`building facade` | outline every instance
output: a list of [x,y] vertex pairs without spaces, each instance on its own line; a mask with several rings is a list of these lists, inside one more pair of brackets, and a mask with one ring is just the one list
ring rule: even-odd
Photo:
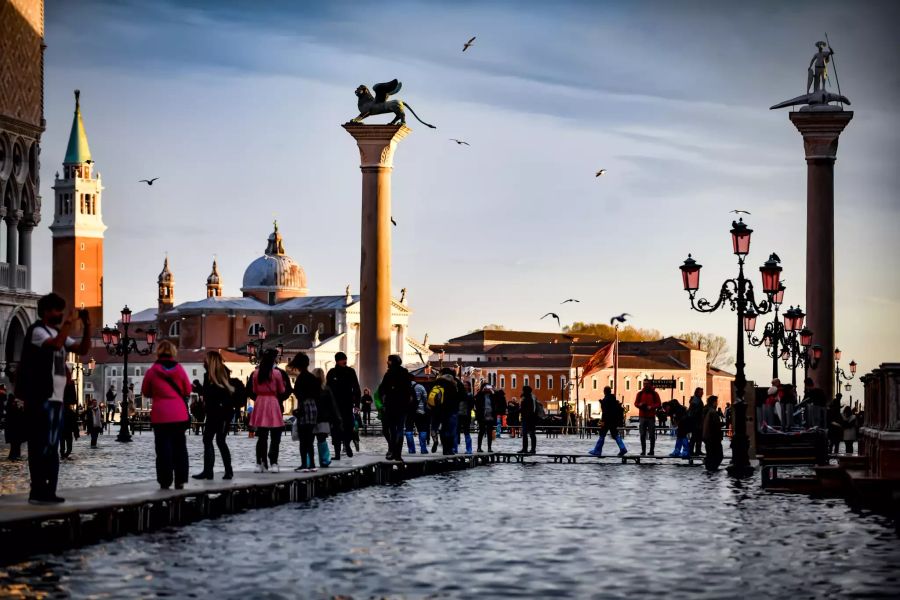
[[42,0],[6,0],[0,3],[0,115],[0,216],[4,224],[0,228],[0,347],[3,351],[1,380],[5,380],[20,359],[25,331],[36,318],[37,295],[32,292],[31,235],[41,219],[40,170],[40,139],[45,127],[43,108],[43,82],[44,20]]
[[432,367],[458,366],[466,378],[476,386],[482,381],[490,382],[494,387],[505,391],[508,399],[520,399],[523,386],[530,386],[535,396],[551,411],[557,411],[564,402],[580,414],[599,416],[599,405],[605,385],[616,389],[616,395],[625,406],[627,416],[637,415],[633,402],[645,379],[663,379],[674,383],[674,388],[658,390],[663,401],[675,399],[684,404],[698,387],[709,393],[710,385],[715,385],[722,405],[731,401],[731,382],[735,376],[719,370],[708,375],[705,352],[682,340],[672,338],[643,342],[620,342],[616,382],[612,366],[584,375],[583,366],[598,350],[610,342],[591,335],[493,330],[487,329],[451,339],[447,343],[430,346]]

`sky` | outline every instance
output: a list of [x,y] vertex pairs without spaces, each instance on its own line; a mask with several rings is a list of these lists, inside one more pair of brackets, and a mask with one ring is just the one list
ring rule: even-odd
[[[864,374],[882,362],[898,361],[900,271],[894,267],[898,251],[900,121],[896,31],[900,4],[889,2],[609,2],[395,1],[382,5],[353,2],[251,2],[46,0],[45,133],[42,139],[41,190],[46,208],[53,206],[51,184],[63,158],[71,124],[74,89],[78,88],[91,151],[104,184],[106,321],[113,322],[124,304],[136,310],[156,305],[156,278],[167,252],[175,275],[177,302],[203,298],[213,256],[218,260],[226,295],[239,295],[243,269],[262,252],[276,217],[288,252],[306,271],[312,295],[334,295],[359,288],[360,176],[356,144],[339,126],[356,115],[355,87],[398,78],[404,83],[400,97],[437,130],[427,129],[408,115],[412,131],[395,153],[393,179],[393,293],[407,287],[413,337],[441,341],[494,322],[525,331],[554,329],[541,315],[555,310],[563,321],[607,321],[615,313],[630,312],[635,326],[672,334],[698,330],[726,336],[734,350],[734,313],[701,314],[691,311],[677,269],[689,252],[702,263],[701,294],[716,297],[722,281],[737,274],[729,234],[734,208],[752,212],[744,218],[754,231],[748,267],[754,278],[771,251],[781,256],[788,304],[805,305],[806,170],[801,138],[784,111],[767,107],[805,92],[807,64],[826,30],[836,53],[833,70],[856,115],[841,137],[835,174],[837,343]],[[51,263],[48,210],[34,237],[35,265]],[[772,362],[758,349],[748,350],[748,377],[767,381]],[[37,292],[50,289],[50,267],[33,274]],[[463,54],[462,43],[474,34],[475,45]],[[160,177],[151,189],[137,180]]]

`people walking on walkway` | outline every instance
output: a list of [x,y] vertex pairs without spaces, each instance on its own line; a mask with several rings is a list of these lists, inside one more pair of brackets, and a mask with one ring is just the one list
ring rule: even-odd
[[485,382],[476,397],[475,409],[476,419],[479,429],[477,443],[477,452],[483,452],[483,439],[487,437],[487,452],[492,452],[492,438],[496,424],[495,401],[493,387],[489,384]]
[[371,416],[373,400],[370,388],[364,388],[361,400],[362,421],[364,426],[368,427],[371,423]]
[[457,420],[457,435],[454,441],[454,454],[458,453],[459,436],[462,435],[465,445],[465,453],[470,456],[473,452],[471,430],[472,414],[474,410],[475,397],[472,391],[471,383],[467,381],[463,386],[463,390],[458,399]]
[[[317,404],[317,417],[316,436],[320,467],[328,467],[332,461],[332,456],[328,444],[328,437],[336,432],[339,437],[343,428],[342,418],[338,406],[331,388],[327,384],[326,374],[323,369],[317,368],[311,372],[319,384],[319,392]],[[335,447],[340,447],[339,441]]]
[[844,425],[842,415],[840,394],[833,399],[828,408],[827,415],[827,425],[828,453],[834,455],[839,453],[840,449],[840,443],[843,439],[844,435]]
[[192,477],[196,479],[214,479],[215,452],[213,442],[218,447],[224,468],[223,480],[233,479],[231,455],[226,438],[233,415],[234,408],[237,404],[237,382],[232,380],[219,351],[214,350],[207,352],[204,363],[205,372],[201,389],[205,411],[205,422],[203,432],[204,462],[203,470]]
[[674,457],[688,458],[690,455],[689,445],[690,425],[690,421],[687,415],[687,409],[677,400],[673,399],[666,403],[667,412],[675,429],[676,439],[674,450],[669,456]]
[[697,387],[694,392],[688,403],[687,412],[687,417],[689,421],[691,433],[689,445],[689,451],[691,456],[702,456],[703,417],[704,411],[703,395],[704,391],[702,387]]
[[297,406],[293,413],[297,423],[301,462],[299,467],[294,471],[306,471],[315,470],[315,432],[318,421],[318,405],[320,401],[321,385],[317,378],[308,369],[310,361],[308,356],[304,353],[298,353],[292,360],[288,366],[291,371],[297,373],[294,385],[294,394],[297,400]]
[[618,456],[623,456],[627,453],[627,449],[619,432],[619,427],[622,422],[624,414],[622,407],[609,386],[604,386],[604,396],[600,403],[602,414],[602,424],[599,433],[599,437],[594,447],[589,453],[591,456],[602,457],[602,450],[607,433],[614,439],[619,449]]
[[117,394],[114,385],[110,384],[105,396],[106,402],[106,414],[105,423],[112,423],[114,417],[116,412],[116,400]]
[[826,426],[827,406],[827,400],[824,391],[820,388],[816,386],[812,378],[805,379],[805,388],[803,401],[806,406],[808,418],[807,421],[807,427],[816,427],[823,428]]
[[188,478],[189,462],[186,443],[186,431],[190,426],[190,417],[188,412],[187,399],[191,392],[191,382],[185,370],[176,360],[177,350],[174,344],[166,339],[158,343],[156,352],[157,360],[148,370],[143,379],[141,391],[143,398],[152,398],[151,413],[151,421],[154,433],[157,481],[162,489],[167,489],[174,483],[176,489],[182,489]]
[[[254,400],[254,406],[250,419],[250,426],[256,428],[256,473],[272,472],[277,473],[281,470],[278,465],[280,441],[284,426],[283,414],[279,397],[285,390],[284,376],[275,366],[277,351],[270,347],[262,352],[259,365],[251,376],[247,391]],[[268,455],[265,449],[268,444]]]
[[703,440],[706,446],[706,455],[704,461],[705,466],[708,471],[713,471],[717,470],[723,460],[722,429],[721,421],[717,412],[717,406],[718,398],[714,395],[710,395],[707,400],[706,409],[703,419]]
[[[14,391],[10,390],[6,393],[5,404],[5,420],[4,437],[6,442],[10,447],[7,459],[13,461],[21,460],[21,445],[27,441],[27,429],[25,417],[25,413],[24,400],[15,397]],[[15,371],[10,374],[11,381],[15,379]]]
[[387,459],[391,460],[402,461],[402,452],[406,414],[410,401],[410,383],[411,377],[407,369],[402,366],[402,359],[396,355],[390,355],[387,360],[387,370],[378,388],[378,395],[381,400],[383,408],[383,428],[389,445]]
[[351,443],[354,439],[354,407],[360,404],[361,396],[361,391],[356,371],[347,364],[347,355],[343,352],[336,352],[335,357],[335,366],[328,371],[326,379],[328,385],[334,395],[339,410],[342,427],[340,431],[332,431],[332,435],[334,447],[334,460],[340,460],[342,446],[347,456],[352,458],[353,454]]
[[646,455],[646,443],[648,436],[650,441],[650,447],[649,456],[655,455],[655,448],[656,434],[655,430],[656,418],[656,411],[661,405],[660,397],[653,387],[652,383],[649,379],[645,379],[643,385],[643,389],[638,393],[634,404],[639,410],[639,431],[642,450],[641,455]]
[[843,439],[845,446],[845,453],[849,455],[854,453],[854,443],[857,439],[858,420],[857,415],[853,414],[850,406],[845,406],[842,411],[842,427]]
[[421,383],[412,380],[410,384],[412,391],[412,401],[406,417],[406,429],[405,433],[408,453],[415,454],[417,437],[422,454],[428,454],[428,438],[431,425],[431,412],[428,405],[429,394]]
[[64,404],[62,433],[60,441],[60,458],[64,460],[72,460],[71,455],[73,450],[74,442],[79,436],[78,416],[76,411],[77,407],[77,391],[75,383],[72,377],[71,369],[67,367],[67,381],[64,393]]
[[[542,408],[534,395],[531,386],[524,386],[521,400],[520,409],[523,446],[519,453],[524,454],[536,454],[536,429]],[[529,439],[531,447],[529,450]]]
[[[24,400],[28,445],[28,457],[31,482],[30,502],[38,504],[60,503],[65,500],[56,495],[59,467],[59,443],[63,425],[63,403],[67,377],[66,352],[82,355],[89,351],[91,342],[89,317],[85,310],[77,314],[73,310],[65,317],[66,301],[54,292],[39,299],[37,308],[39,320],[30,326],[25,334],[21,359],[17,373],[15,395]],[[80,342],[68,336],[81,320],[82,338]]]
[[85,430],[91,439],[90,447],[96,449],[97,447],[98,436],[102,433],[104,425],[103,418],[104,412],[96,398],[90,400],[90,405],[87,410],[85,421]]

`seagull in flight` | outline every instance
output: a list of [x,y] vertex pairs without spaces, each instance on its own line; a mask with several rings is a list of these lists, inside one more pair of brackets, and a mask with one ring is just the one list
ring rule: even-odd
[[398,225],[392,216],[390,218],[392,225],[396,227]]
[[465,145],[469,146],[471,145],[467,142],[462,140],[459,140],[454,138],[450,138],[450,141],[454,141],[455,142],[459,145]]
[[745,214],[749,215],[752,214],[748,211],[737,209],[730,211],[731,213],[738,214]]
[[580,303],[580,300],[572,298],[570,298],[565,300],[560,304],[563,304],[573,302]]
[[616,322],[621,323],[625,323],[627,319],[625,318],[632,316],[628,313],[622,313],[621,315],[615,316],[610,319],[610,325],[614,325]]
[[549,316],[555,319],[560,327],[561,329],[561,324],[559,316],[555,313],[551,312],[549,312],[540,318],[543,319]]
[[607,171],[607,169],[603,168],[596,172],[595,177],[599,177],[605,175]]
[[154,181],[155,181],[160,178],[158,177],[156,177],[149,180],[145,179],[139,180],[139,182],[143,182],[149,184],[147,185],[152,186]]
[[476,38],[476,36],[472,36],[464,45],[462,52],[464,52],[468,49],[473,45]]

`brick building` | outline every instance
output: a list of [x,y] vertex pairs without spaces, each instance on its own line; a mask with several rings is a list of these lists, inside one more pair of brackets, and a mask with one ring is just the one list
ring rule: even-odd
[[645,342],[619,342],[618,386],[613,386],[613,367],[606,368],[582,377],[582,367],[593,354],[610,342],[591,335],[493,330],[478,331],[430,346],[432,366],[459,366],[469,381],[488,381],[494,386],[505,391],[509,399],[518,399],[524,386],[531,386],[536,396],[553,412],[566,401],[580,413],[598,414],[604,386],[616,387],[618,397],[630,412],[633,400],[644,379],[660,379],[675,380],[674,390],[659,390],[663,401],[674,398],[685,403],[697,386],[706,392],[715,386],[722,403],[732,401],[730,382],[735,377],[723,371],[708,374],[705,352],[682,340],[671,338]]

